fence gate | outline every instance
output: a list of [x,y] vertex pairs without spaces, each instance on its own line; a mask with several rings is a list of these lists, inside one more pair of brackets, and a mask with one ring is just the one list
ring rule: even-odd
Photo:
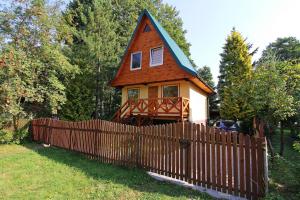
[[264,137],[251,137],[247,135],[230,132],[225,132],[211,127],[190,123],[178,123],[163,125],[137,127],[100,120],[96,120],[77,122],[68,122],[49,119],[36,119],[32,121],[33,140],[48,143],[55,146],[87,154],[91,158],[99,160],[103,162],[127,166],[136,166],[160,174],[185,181],[200,186],[218,191],[252,199],[257,199],[265,195],[267,188],[267,171],[266,142]]

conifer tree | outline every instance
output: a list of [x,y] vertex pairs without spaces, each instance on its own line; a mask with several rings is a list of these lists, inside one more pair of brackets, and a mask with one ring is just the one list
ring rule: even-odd
[[221,54],[220,69],[220,73],[218,85],[218,90],[220,101],[220,114],[222,118],[237,120],[238,119],[247,119],[250,115],[251,117],[252,109],[248,101],[248,95],[250,91],[243,90],[246,87],[240,88],[245,84],[251,79],[252,73],[252,62],[251,64],[252,55],[257,51],[249,52],[252,45],[247,44],[241,34],[233,28],[230,35],[227,38]]

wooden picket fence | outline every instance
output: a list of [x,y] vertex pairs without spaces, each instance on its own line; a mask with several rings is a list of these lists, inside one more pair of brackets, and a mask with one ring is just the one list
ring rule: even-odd
[[133,166],[140,167],[153,172],[188,182],[196,185],[249,199],[257,199],[265,195],[267,188],[267,180],[266,143],[265,138],[258,138],[232,132],[224,132],[214,128],[188,122],[138,127],[100,120],[95,120],[76,122],[69,122],[43,118],[32,120],[32,131],[34,141],[46,143],[59,147],[87,154],[91,158],[107,163],[111,163],[126,166]]

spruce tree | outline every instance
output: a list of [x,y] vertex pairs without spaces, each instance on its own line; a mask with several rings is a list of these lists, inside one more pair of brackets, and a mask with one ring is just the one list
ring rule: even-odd
[[241,34],[233,28],[230,35],[227,38],[221,54],[220,69],[220,73],[218,85],[218,92],[220,100],[220,114],[222,118],[227,119],[231,119],[235,120],[240,119],[246,119],[251,116],[252,110],[250,104],[248,103],[250,96],[248,99],[248,93],[252,91],[247,91],[243,88],[241,86],[248,83],[251,78],[252,74],[252,64],[251,62],[252,56],[256,51],[256,50],[250,53],[250,49],[252,45],[247,44]]

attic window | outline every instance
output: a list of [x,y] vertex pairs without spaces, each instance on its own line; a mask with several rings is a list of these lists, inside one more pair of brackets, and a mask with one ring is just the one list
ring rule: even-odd
[[135,52],[131,54],[131,62],[130,66],[131,70],[136,70],[141,69],[141,68],[142,52]]
[[144,28],[143,32],[150,32],[151,30],[150,26],[147,24],[146,24]]
[[163,47],[161,46],[162,47],[158,47],[150,49],[150,66],[155,66],[162,65],[163,63]]

